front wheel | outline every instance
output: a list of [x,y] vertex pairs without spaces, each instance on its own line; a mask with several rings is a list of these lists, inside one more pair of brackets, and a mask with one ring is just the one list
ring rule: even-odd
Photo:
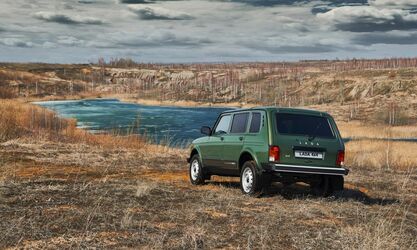
[[243,166],[241,172],[240,179],[241,189],[244,194],[249,195],[254,197],[258,197],[263,194],[262,193],[262,189],[263,185],[262,180],[262,175],[258,175],[256,171],[256,163],[253,161],[248,161],[243,164]]
[[193,185],[200,185],[204,184],[205,180],[204,176],[203,171],[202,165],[198,155],[197,154],[193,156],[192,157],[190,161],[189,172],[189,174],[190,180]]

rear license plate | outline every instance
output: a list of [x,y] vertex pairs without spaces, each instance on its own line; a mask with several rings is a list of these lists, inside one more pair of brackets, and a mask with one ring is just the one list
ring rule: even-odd
[[323,153],[321,152],[302,151],[295,151],[295,157],[298,158],[302,158],[319,159],[323,159]]

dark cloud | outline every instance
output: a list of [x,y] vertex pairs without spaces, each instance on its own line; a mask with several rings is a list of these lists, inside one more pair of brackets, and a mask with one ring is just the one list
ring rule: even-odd
[[180,0],[119,0],[119,3],[122,4],[151,4],[159,2],[163,2],[176,1],[182,1]]
[[155,1],[141,0],[119,0],[119,3],[124,4],[143,4],[152,3]]
[[78,3],[83,4],[91,4],[96,3],[96,1],[90,0],[79,0]]
[[129,9],[137,15],[140,19],[145,20],[190,20],[195,18],[192,16],[182,12],[167,9],[159,7],[137,6],[130,6]]
[[406,7],[404,8],[411,7],[417,7],[417,2],[414,0],[369,0],[369,4],[374,6],[387,7]]
[[368,5],[368,0],[334,0],[330,1],[326,1],[324,2],[328,2],[328,6],[338,7],[343,6],[355,6]]
[[403,30],[412,30],[417,29],[417,21],[406,21],[399,16],[397,16],[391,21],[385,21],[380,23],[370,22],[366,20],[357,20],[356,22],[348,23],[342,23],[336,24],[336,28],[343,31],[360,32],[371,32],[380,31]]
[[280,54],[303,53],[321,53],[332,52],[336,50],[337,48],[333,46],[329,45],[318,44],[306,45],[275,45],[267,44],[260,42],[255,41],[251,42],[246,42],[242,44],[245,47],[262,51],[264,51],[275,54]]
[[171,32],[161,32],[163,33],[154,34],[147,36],[126,37],[122,38],[118,35],[117,40],[115,44],[120,47],[145,47],[164,46],[173,47],[180,46],[180,47],[189,46],[196,47],[204,45],[214,43],[210,39],[204,38],[199,38],[184,36],[179,36]]
[[[281,5],[298,5],[307,4],[311,2],[318,2],[315,0],[220,0],[218,1],[229,2],[233,2],[242,3],[254,6],[265,7],[269,7]],[[367,4],[367,0],[330,0],[328,1],[322,1],[326,4],[324,5],[333,6],[356,5],[362,5]]]
[[90,17],[72,16],[64,14],[57,13],[51,12],[39,12],[35,14],[35,18],[49,22],[53,22],[63,24],[73,25],[84,24],[99,25],[104,23],[102,20],[95,18]]
[[331,10],[332,9],[326,6],[316,6],[311,9],[311,13],[315,15],[319,13],[323,13],[327,12]]
[[324,13],[329,11],[336,7],[347,6],[361,6],[368,5],[368,0],[335,0],[337,1],[332,1],[322,4],[317,5],[312,8],[311,11],[312,14]]
[[417,15],[405,10],[391,9],[380,9],[369,6],[358,7],[360,6],[346,6],[333,9],[327,12],[317,14],[318,17],[334,25],[335,28],[342,31],[359,32],[389,31],[394,30],[412,30],[417,29]]
[[232,57],[237,60],[278,60],[333,57],[368,57],[416,55],[417,47],[417,0],[368,0],[324,0],[134,0],[79,0],[55,1],[52,5],[50,0],[17,0],[13,1],[0,1],[0,9],[4,11],[0,18],[0,47],[4,49],[0,55],[4,60],[12,58],[62,61],[75,60],[87,60],[100,54],[104,56],[120,56],[137,52],[139,59],[147,61],[181,61],[221,60]]
[[230,0],[230,2],[234,2],[243,3],[250,5],[257,6],[262,6],[267,7],[279,5],[291,5],[303,3],[307,3],[310,1],[298,0]]
[[402,45],[413,44],[417,44],[417,33],[401,34],[392,34],[384,32],[380,32],[376,33],[372,33],[362,34],[355,37],[351,40],[353,43],[367,46],[375,44],[397,44]]
[[33,43],[32,42],[28,42],[23,40],[19,38],[3,38],[1,39],[0,40],[0,45],[4,45],[6,46],[13,47],[28,48],[33,47]]

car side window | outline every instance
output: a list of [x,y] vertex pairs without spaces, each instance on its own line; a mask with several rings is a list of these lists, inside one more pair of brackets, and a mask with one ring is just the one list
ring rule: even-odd
[[258,133],[260,131],[261,119],[261,113],[254,113],[256,112],[252,113],[252,117],[250,126],[249,133]]
[[248,124],[249,113],[239,113],[234,115],[231,128],[231,133],[244,133],[246,132],[247,122]]
[[215,129],[214,134],[227,134],[229,127],[231,119],[231,115],[225,115],[221,117],[220,120],[217,125]]

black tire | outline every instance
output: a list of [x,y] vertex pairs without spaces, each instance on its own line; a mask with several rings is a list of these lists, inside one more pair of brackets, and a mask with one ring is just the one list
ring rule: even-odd
[[333,191],[330,184],[330,177],[328,176],[320,176],[320,177],[318,180],[318,181],[310,183],[310,185],[311,193],[316,196],[318,196],[327,197],[333,193]]
[[[189,168],[189,176],[190,180],[193,185],[201,185],[205,183],[205,178],[204,174],[203,167],[199,158],[198,154],[196,154],[191,157]],[[198,164],[198,166],[196,165],[192,165],[194,164]]]
[[320,181],[315,183],[311,184],[311,190],[313,195],[327,197],[338,191],[343,191],[344,181],[344,180],[343,176],[321,176]]
[[330,182],[332,189],[334,192],[343,191],[344,187],[344,177],[342,176],[333,176],[330,178]]
[[265,179],[263,175],[259,175],[256,170],[256,163],[253,161],[246,161],[243,165],[241,170],[240,179],[240,185],[242,193],[253,197],[260,197],[264,191],[263,187],[267,185],[262,181]]

